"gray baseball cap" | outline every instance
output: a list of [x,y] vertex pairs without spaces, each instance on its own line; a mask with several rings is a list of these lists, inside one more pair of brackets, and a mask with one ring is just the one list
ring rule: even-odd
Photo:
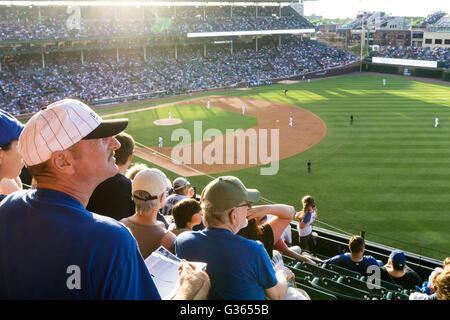
[[185,186],[190,185],[190,182],[186,179],[182,177],[177,177],[173,182],[173,190],[175,191],[184,188]]
[[207,208],[212,208],[217,211],[224,211],[232,208],[238,205],[243,201],[247,201],[253,203],[259,201],[260,197],[259,191],[255,189],[247,189],[244,185],[241,180],[233,176],[222,176],[210,182],[203,191],[201,200]]

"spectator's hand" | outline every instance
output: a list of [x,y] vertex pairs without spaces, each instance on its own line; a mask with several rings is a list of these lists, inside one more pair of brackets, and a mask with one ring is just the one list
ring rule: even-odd
[[206,272],[200,270],[194,265],[183,260],[178,269],[180,277],[180,287],[173,299],[174,300],[206,300],[210,287],[210,281],[209,277]]
[[288,268],[284,266],[281,266],[275,270],[278,272],[279,271],[283,273],[286,278],[287,281],[290,281],[295,279],[295,274]]
[[255,220],[258,221],[264,217],[267,213],[266,206],[256,206],[248,209],[247,216],[247,220],[257,219]]
[[297,220],[299,220],[299,218],[302,213],[301,211],[297,212],[296,211],[295,218]]

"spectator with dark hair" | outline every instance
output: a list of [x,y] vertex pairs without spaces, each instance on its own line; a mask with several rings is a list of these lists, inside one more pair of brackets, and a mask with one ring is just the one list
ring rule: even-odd
[[293,279],[293,273],[285,267],[275,270],[266,251],[261,243],[235,235],[248,223],[247,217],[249,206],[259,200],[259,191],[252,189],[247,189],[238,178],[230,176],[222,176],[209,183],[202,192],[201,203],[204,214],[203,220],[207,226],[205,230],[194,232],[185,232],[179,235],[175,242],[175,250],[178,257],[194,261],[207,262],[207,270],[211,280],[210,299],[264,300],[266,295],[271,299],[281,299],[285,296],[287,289],[287,281]]
[[[283,254],[288,253],[290,257],[292,253],[281,238],[281,236],[285,229],[291,222],[295,209],[291,206],[277,204],[279,205],[270,205],[256,206],[249,208],[247,219],[249,220],[247,227],[241,229],[237,234],[247,239],[260,241],[264,246],[270,258],[273,259],[273,250],[275,249],[279,251]],[[294,253],[295,257],[300,261],[316,264],[316,263],[309,259],[298,254]],[[270,221],[266,218],[269,212],[271,216]]]
[[360,236],[352,236],[349,241],[349,247],[350,253],[341,254],[328,259],[323,261],[323,264],[334,264],[354,271],[358,272],[363,275],[370,275],[371,273],[367,271],[369,266],[378,266],[377,260],[373,257],[369,255],[364,255],[365,247],[365,243],[364,239]]
[[200,224],[202,221],[202,211],[200,205],[197,200],[193,199],[184,199],[177,203],[172,209],[172,215],[175,222],[170,225],[169,230],[177,236],[185,231],[192,231],[193,227]]
[[115,136],[120,144],[120,148],[114,151],[115,162],[119,169],[117,174],[112,177],[107,179],[97,186],[89,200],[87,207],[87,210],[103,215],[111,217],[117,220],[127,217],[133,214],[135,209],[135,206],[131,196],[131,180],[126,177],[126,172],[132,160],[135,146],[133,137],[125,132],[123,132]]
[[[19,137],[24,127],[18,120],[8,113],[0,109],[0,133],[1,131],[0,140],[0,181],[8,180],[4,184],[0,184],[0,201],[8,194],[21,189],[21,184],[19,176],[23,165],[22,159],[17,147]],[[6,190],[6,184],[10,183],[15,184],[19,184],[14,188]]]
[[396,250],[390,253],[388,263],[381,268],[381,280],[387,281],[401,286],[406,289],[411,290],[415,289],[421,282],[420,276],[414,271],[406,265],[406,260],[405,256],[403,252],[399,250]]
[[174,193],[168,197],[165,201],[162,211],[163,215],[171,215],[172,208],[180,201],[184,199],[188,199],[194,197],[194,188],[190,187],[190,182],[183,177],[177,177],[173,182],[173,186],[172,188]]
[[163,205],[169,185],[167,183],[167,178],[163,172],[155,168],[141,170],[135,177],[132,182],[132,194],[136,207],[136,213],[129,217],[119,220],[130,229],[138,243],[140,252],[145,260],[151,253],[161,246],[165,247],[169,251],[174,252],[174,247],[175,235],[161,226],[157,219],[158,211]]

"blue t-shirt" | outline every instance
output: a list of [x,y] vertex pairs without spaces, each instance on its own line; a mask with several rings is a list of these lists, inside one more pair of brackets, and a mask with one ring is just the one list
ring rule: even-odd
[[269,257],[262,244],[256,241],[248,240],[240,236],[235,235],[228,230],[219,228],[206,228],[205,230],[194,232],[187,231],[180,234],[175,241],[175,251],[178,257],[193,261],[203,262],[207,263],[207,272],[211,280],[211,287],[209,299],[265,300],[264,290],[275,286],[277,282],[274,269],[272,265]]
[[136,241],[126,227],[114,219],[89,212],[75,199],[67,194],[58,191],[39,189],[15,192],[4,199],[0,205],[0,299],[161,299],[141,256]]
[[373,257],[369,255],[364,255],[361,261],[357,262],[352,261],[350,257],[350,253],[346,253],[344,254],[338,255],[323,261],[324,264],[334,264],[345,268],[351,270],[361,273],[363,275],[368,275],[367,268],[372,265],[378,266],[377,260]]

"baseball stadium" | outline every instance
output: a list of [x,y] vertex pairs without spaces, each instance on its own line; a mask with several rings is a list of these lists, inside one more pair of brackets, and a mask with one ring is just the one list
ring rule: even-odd
[[[142,1],[131,4],[118,1],[33,2],[21,1],[0,1],[0,93],[1,109],[25,125],[51,104],[67,98],[82,101],[104,120],[129,119],[125,132],[134,139],[133,157],[128,167],[139,164],[160,170],[172,183],[182,176],[194,190],[194,199],[203,200],[202,191],[221,176],[236,176],[248,189],[258,189],[260,196],[256,206],[286,204],[301,212],[305,195],[314,197],[315,209],[312,227],[313,247],[306,250],[306,256],[313,259],[313,265],[281,253],[284,266],[295,275],[294,283],[310,300],[409,300],[414,293],[431,296],[429,275],[444,265],[450,255],[450,201],[448,197],[450,190],[450,19],[447,13],[436,10],[418,23],[390,30],[392,16],[364,11],[343,25],[317,24],[303,13],[310,1],[285,2],[278,0],[226,2],[184,2],[173,0],[164,2]],[[381,280],[381,285],[371,288],[367,286],[368,275],[336,264],[321,262],[349,252],[349,242],[355,235],[364,239],[364,255],[371,255],[380,266],[391,263],[393,253],[398,251],[420,280],[413,289],[392,281]],[[301,246],[300,226],[305,223],[293,216],[281,238],[289,246]],[[27,161],[20,177],[25,191],[37,188],[25,173]],[[0,204],[0,218],[8,209],[1,210],[14,196],[8,196]],[[377,35],[381,32],[387,40],[393,33],[396,41],[384,42]],[[6,291],[0,289],[0,299],[10,299]],[[7,272],[9,266],[0,266],[0,272]],[[0,280],[0,287],[9,282]],[[442,45],[435,41],[440,36]]]

